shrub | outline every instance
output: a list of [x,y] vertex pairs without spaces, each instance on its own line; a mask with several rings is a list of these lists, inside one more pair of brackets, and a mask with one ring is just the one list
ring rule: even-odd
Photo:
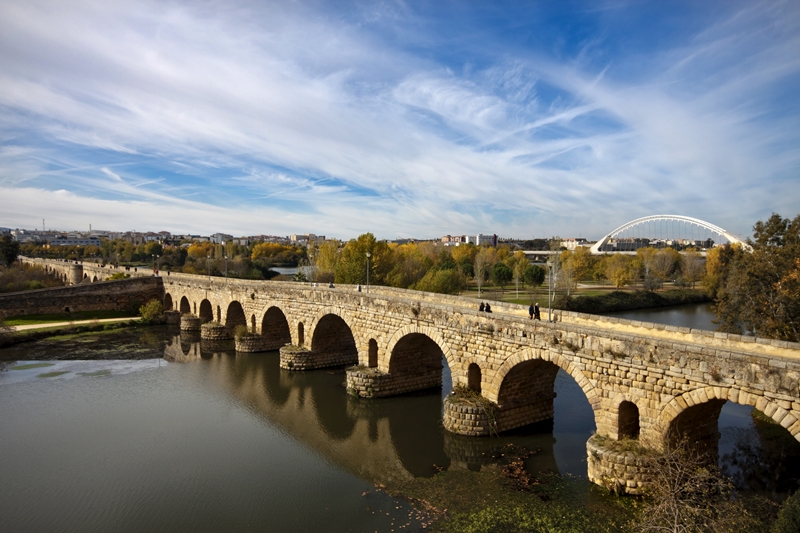
[[787,533],[800,531],[800,491],[797,491],[785,501],[772,528],[772,533]]
[[139,308],[139,313],[145,321],[154,322],[162,320],[164,315],[163,312],[163,305],[158,299],[153,299],[140,307]]
[[119,272],[114,274],[107,278],[107,280],[117,280],[130,278],[130,274],[126,274],[122,272]]
[[239,339],[243,337],[252,336],[247,326],[243,324],[240,324],[235,327],[234,332],[235,339]]

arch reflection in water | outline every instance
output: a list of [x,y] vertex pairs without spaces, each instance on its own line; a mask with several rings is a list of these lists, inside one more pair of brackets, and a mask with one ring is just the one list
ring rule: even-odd
[[442,397],[451,389],[449,368],[443,363],[443,388],[373,400],[358,399],[348,396],[343,386],[344,372],[340,369],[293,372],[280,369],[278,352],[250,354],[238,353],[230,348],[208,349],[207,343],[184,333],[170,343],[165,357],[176,362],[201,361],[207,365],[210,381],[245,405],[255,415],[274,425],[334,463],[368,481],[385,484],[400,480],[434,475],[440,468],[481,470],[490,463],[490,450],[512,443],[540,451],[528,461],[532,471],[558,472],[560,463],[562,472],[586,476],[585,443],[593,427],[592,411],[580,388],[568,375],[556,379],[556,387],[560,390],[556,404],[556,438],[552,420],[515,430],[495,438],[474,438],[451,435],[442,428]]

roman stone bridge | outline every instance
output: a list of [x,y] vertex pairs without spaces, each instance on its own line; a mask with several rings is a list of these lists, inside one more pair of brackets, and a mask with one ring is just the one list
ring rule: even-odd
[[223,324],[229,333],[242,324],[258,335],[264,350],[281,349],[281,366],[290,371],[352,364],[345,382],[351,394],[367,398],[393,395],[441,385],[443,364],[449,367],[454,388],[478,394],[489,402],[471,402],[468,394],[449,395],[444,404],[444,428],[456,434],[479,436],[508,430],[553,417],[554,380],[560,368],[578,383],[593,409],[597,433],[588,444],[589,479],[631,493],[640,492],[644,481],[632,458],[616,450],[613,442],[625,438],[638,439],[645,448],[661,448],[668,439],[683,438],[716,446],[718,438],[717,419],[725,401],[756,407],[800,440],[800,344],[555,310],[553,323],[529,320],[526,306],[494,302],[492,314],[478,312],[475,299],[380,287],[358,292],[354,286],[327,286],[288,282],[231,280],[173,273],[162,277],[165,308]]

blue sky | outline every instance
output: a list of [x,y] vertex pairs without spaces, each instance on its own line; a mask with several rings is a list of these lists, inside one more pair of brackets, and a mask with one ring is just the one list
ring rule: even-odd
[[578,236],[598,238],[631,219],[664,212],[701,218],[742,236],[773,211],[792,218],[800,212],[800,7],[797,1],[686,1],[408,2],[64,1],[12,0],[0,3],[0,227],[52,227],[60,229],[167,230],[179,233],[285,234],[310,232],[348,239],[368,230],[383,238],[487,232],[509,237]]

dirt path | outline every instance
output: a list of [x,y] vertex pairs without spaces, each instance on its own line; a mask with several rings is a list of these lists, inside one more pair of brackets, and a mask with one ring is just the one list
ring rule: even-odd
[[129,317],[127,318],[92,319],[84,320],[72,321],[32,324],[16,326],[11,326],[13,331],[20,331],[34,329],[38,329],[54,327],[61,327],[65,326],[97,323],[120,322],[132,320],[137,320],[141,317]]

